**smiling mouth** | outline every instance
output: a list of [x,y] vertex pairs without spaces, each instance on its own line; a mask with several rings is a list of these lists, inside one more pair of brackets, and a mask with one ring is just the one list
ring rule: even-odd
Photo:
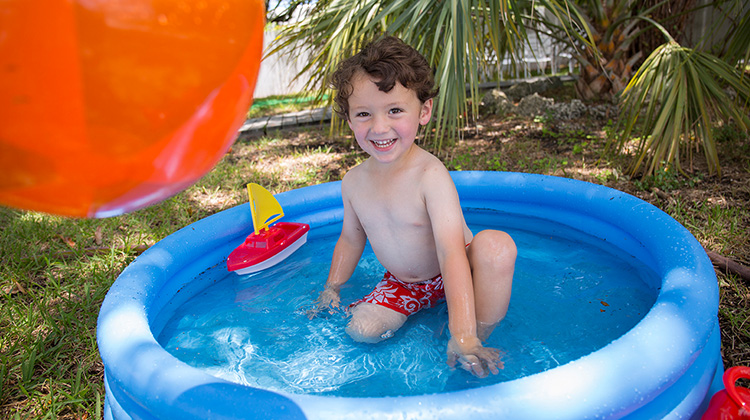
[[396,141],[396,139],[389,139],[387,140],[381,140],[375,141],[377,140],[371,140],[371,141],[377,149],[386,149],[393,145]]

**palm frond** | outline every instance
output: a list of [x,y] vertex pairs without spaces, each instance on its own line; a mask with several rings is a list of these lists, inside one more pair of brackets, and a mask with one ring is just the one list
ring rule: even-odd
[[721,174],[716,143],[712,133],[713,123],[720,121],[733,121],[746,132],[750,126],[750,120],[741,107],[735,106],[724,88],[729,87],[736,92],[740,101],[746,101],[750,96],[750,84],[729,64],[709,54],[692,50],[681,46],[673,40],[656,49],[646,60],[625,89],[621,106],[621,117],[616,132],[618,137],[609,139],[620,150],[624,150],[633,135],[639,139],[635,149],[635,158],[629,170],[632,175],[641,172],[648,175],[666,166],[682,171],[681,162],[684,158],[690,158],[696,146],[702,149],[711,172]]
[[731,31],[730,41],[725,56],[728,62],[735,64],[741,61],[744,61],[744,65],[750,65],[750,8],[746,7],[745,11],[739,22],[738,26],[735,31]]

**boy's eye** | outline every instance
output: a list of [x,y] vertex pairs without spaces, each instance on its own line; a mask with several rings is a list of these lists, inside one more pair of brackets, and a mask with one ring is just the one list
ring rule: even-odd
[[355,117],[365,117],[369,116],[369,113],[364,111],[363,111],[355,114]]
[[404,111],[400,108],[393,108],[389,110],[390,115],[391,114],[397,114],[402,112]]

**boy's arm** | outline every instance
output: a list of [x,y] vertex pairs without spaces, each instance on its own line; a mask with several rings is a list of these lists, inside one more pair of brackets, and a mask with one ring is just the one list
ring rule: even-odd
[[342,183],[342,192],[344,208],[344,217],[342,231],[334,249],[331,265],[325,287],[318,298],[316,306],[317,311],[327,307],[334,309],[339,307],[339,289],[352,275],[364,250],[367,238],[364,230],[351,204],[346,191],[346,185]]
[[423,176],[425,203],[429,214],[446,295],[448,310],[451,339],[448,346],[449,363],[452,367],[458,359],[462,365],[476,375],[482,377],[487,375],[485,368],[498,374],[499,354],[495,349],[484,348],[477,336],[476,316],[474,292],[470,266],[466,252],[464,234],[464,222],[457,191],[447,170],[441,166],[432,168]]

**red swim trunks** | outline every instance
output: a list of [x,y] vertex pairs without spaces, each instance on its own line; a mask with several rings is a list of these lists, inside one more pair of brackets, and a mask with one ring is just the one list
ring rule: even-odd
[[394,310],[407,316],[415,313],[424,308],[433,306],[439,301],[445,297],[444,289],[441,275],[425,281],[413,283],[404,282],[394,277],[390,272],[386,272],[382,280],[377,284],[372,292],[363,298],[351,304],[350,307],[353,307],[360,303],[365,302],[376,304]]

